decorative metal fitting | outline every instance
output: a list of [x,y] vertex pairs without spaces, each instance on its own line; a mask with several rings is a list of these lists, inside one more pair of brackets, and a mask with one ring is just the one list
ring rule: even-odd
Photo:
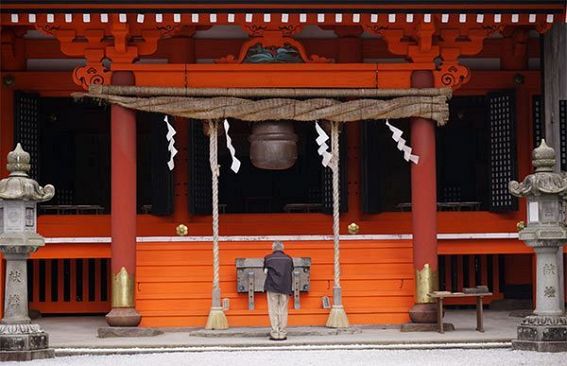
[[2,82],[4,86],[8,87],[12,87],[15,83],[15,78],[13,75],[9,74],[7,75],[6,75],[2,78]]
[[348,230],[349,234],[355,235],[359,233],[359,229],[361,228],[359,227],[360,226],[353,222],[354,223],[349,224],[348,226]]
[[176,227],[176,234],[179,236],[187,236],[188,234],[188,228],[186,225],[182,224],[181,224]]
[[514,84],[519,85],[523,85],[525,82],[525,77],[524,75],[520,73],[516,73],[513,78]]

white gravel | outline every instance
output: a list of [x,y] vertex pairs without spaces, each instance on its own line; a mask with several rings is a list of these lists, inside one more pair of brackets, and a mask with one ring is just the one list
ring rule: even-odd
[[544,365],[557,366],[567,366],[567,354],[558,353],[554,354],[516,351],[506,349],[476,350],[455,349],[447,350],[328,350],[311,351],[300,350],[278,351],[273,350],[261,351],[197,352],[142,354],[134,355],[87,356],[60,357],[48,360],[37,360],[25,363],[7,362],[2,365],[59,366],[141,366],[145,365],[158,366],[164,365],[171,366],[280,366],[304,366],[313,365],[336,366],[377,365],[383,366],[394,365],[445,366],[450,365],[467,366],[465,365],[500,366],[525,365],[534,366]]

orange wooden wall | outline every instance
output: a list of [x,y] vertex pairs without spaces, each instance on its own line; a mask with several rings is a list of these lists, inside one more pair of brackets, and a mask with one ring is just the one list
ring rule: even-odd
[[[142,315],[142,326],[192,326],[201,327],[205,324],[211,304],[212,272],[212,256],[211,243],[138,243],[137,258],[137,279],[136,308]],[[342,241],[341,246],[341,283],[343,290],[343,303],[352,324],[393,324],[407,322],[409,318],[407,313],[413,302],[414,285],[411,241]],[[230,298],[230,309],[226,312],[230,326],[268,326],[267,307],[265,294],[257,293],[255,300],[255,310],[249,312],[247,293],[237,293],[235,259],[241,257],[262,257],[271,252],[271,242],[225,242],[220,244],[220,277],[222,298]],[[333,254],[332,241],[305,241],[301,242],[286,242],[286,252],[295,257],[312,257],[311,286],[310,292],[301,294],[301,310],[290,309],[290,325],[324,325],[330,311],[322,308],[321,296],[333,296]]]

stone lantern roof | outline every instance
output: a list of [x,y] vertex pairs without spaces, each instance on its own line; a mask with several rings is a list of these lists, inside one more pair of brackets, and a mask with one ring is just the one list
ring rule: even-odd
[[509,190],[511,194],[518,197],[529,196],[538,196],[542,194],[557,194],[563,197],[567,196],[567,177],[562,174],[554,172],[554,168],[556,162],[554,149],[547,145],[543,139],[540,144],[532,153],[532,164],[535,168],[535,172],[527,176],[522,182],[512,181],[509,184]]
[[23,150],[19,142],[15,149],[8,154],[7,168],[10,173],[9,177],[0,180],[0,200],[19,200],[43,202],[51,199],[55,193],[55,189],[53,185],[47,185],[44,187],[39,186],[38,182],[27,175],[31,168],[30,161],[30,154]]

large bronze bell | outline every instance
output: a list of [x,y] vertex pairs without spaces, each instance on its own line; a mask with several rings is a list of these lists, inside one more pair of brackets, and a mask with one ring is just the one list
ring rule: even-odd
[[298,138],[294,131],[292,121],[269,121],[267,122],[254,123],[252,129],[252,133],[249,138],[250,144],[250,158],[253,165],[258,168],[272,170],[282,170],[287,169],[293,166],[297,159],[297,142]]

